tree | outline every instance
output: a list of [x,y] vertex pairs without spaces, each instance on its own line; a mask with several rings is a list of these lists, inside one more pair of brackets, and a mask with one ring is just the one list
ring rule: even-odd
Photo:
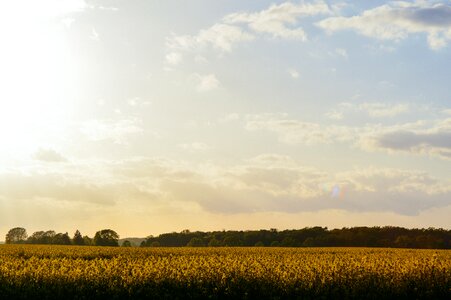
[[150,246],[151,247],[160,247],[160,243],[157,241],[155,241],[151,243]]
[[45,232],[43,231],[39,231],[35,232],[28,238],[28,242],[32,244],[43,244]]
[[123,240],[122,247],[132,247],[132,245],[130,241],[126,240],[124,242]]
[[83,244],[89,246],[95,245],[94,244],[93,239],[86,235],[84,236],[83,237]]
[[74,234],[74,238],[73,236],[72,243],[75,245],[85,245],[84,239],[83,238],[79,230],[75,230],[77,231]]
[[200,238],[196,237],[194,237],[188,242],[187,246],[190,247],[201,247],[205,246],[205,245],[204,241]]
[[217,247],[221,246],[221,241],[220,241],[217,239],[213,237],[209,242],[208,245],[210,247]]
[[26,230],[26,229],[19,227],[15,227],[17,228],[13,228],[6,234],[5,241],[7,244],[11,244],[24,243],[26,240],[28,236]]
[[44,232],[43,240],[42,244],[53,244],[53,241],[56,235],[56,232],[52,230],[51,230]]
[[119,246],[119,235],[114,231],[110,229],[105,229],[95,233],[94,240],[94,244],[97,246]]
[[52,244],[63,245],[71,245],[71,241],[69,236],[67,232],[65,233],[57,233],[53,238]]

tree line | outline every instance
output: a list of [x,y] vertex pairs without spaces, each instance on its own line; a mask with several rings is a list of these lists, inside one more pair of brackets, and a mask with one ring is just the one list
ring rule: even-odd
[[[140,247],[219,247],[223,246],[230,247],[240,246],[246,247],[378,247],[414,248],[435,249],[451,249],[451,230],[430,228],[426,229],[409,229],[391,226],[383,227],[357,227],[327,230],[327,227],[309,227],[301,229],[280,231],[276,229],[247,231],[217,231],[207,232],[184,230],[180,232],[165,233],[155,237],[150,235],[141,243]],[[72,238],[67,233],[57,233],[53,230],[45,231],[38,231],[29,236],[24,228],[18,227],[12,229],[7,233],[5,241],[8,244],[46,244],[69,245],[104,246],[119,246],[119,235],[111,229],[99,230],[92,239],[88,235],[83,236],[77,229]],[[132,246],[131,241],[125,240],[121,244],[128,247]]]
[[327,230],[327,227],[311,227],[300,229],[279,231],[275,229],[252,231],[221,231],[205,232],[184,230],[179,233],[174,232],[162,234],[156,237],[150,236],[140,244],[144,247],[172,247],[191,246],[198,247],[207,246],[212,247],[227,246],[231,247],[235,246],[284,247],[385,247],[439,249],[451,249],[451,230],[430,228],[426,229],[408,229],[400,227],[386,226],[384,227],[357,227]]
[[[83,237],[79,230],[76,230],[72,238],[70,237],[68,233],[57,233],[53,230],[43,231],[36,231],[30,236],[28,236],[26,229],[21,227],[16,227],[8,231],[5,238],[5,244],[41,244],[64,245],[109,246],[119,246],[119,236],[115,231],[108,229],[97,231],[93,239],[86,235]],[[129,242],[125,241],[122,246],[131,246]]]

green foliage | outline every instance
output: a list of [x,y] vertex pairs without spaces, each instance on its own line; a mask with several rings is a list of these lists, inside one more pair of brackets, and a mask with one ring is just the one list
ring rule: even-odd
[[74,234],[74,236],[72,240],[72,243],[75,245],[85,245],[85,242],[79,230],[76,230]]
[[93,246],[94,244],[94,243],[93,239],[86,235],[84,236],[83,237],[83,241],[84,245],[89,246]]
[[28,235],[27,234],[26,229],[19,227],[10,229],[6,235],[5,240],[6,245],[7,244],[11,244],[24,243],[26,240]]
[[119,238],[119,235],[114,231],[110,229],[106,229],[96,232],[96,233],[94,237],[94,245],[99,246],[119,246],[118,242]]
[[122,247],[132,247],[132,245],[130,241],[126,240],[122,242]]
[[200,238],[195,237],[193,238],[188,242],[187,246],[190,247],[201,247],[205,246],[205,245],[204,241]]
[[179,233],[166,233],[156,237],[148,237],[141,245],[147,247],[157,241],[161,247],[180,247],[185,246],[194,238],[202,240],[208,247],[229,246],[244,246],[251,247],[260,242],[264,245],[278,247],[369,247],[387,247],[410,248],[441,249],[451,249],[451,230],[429,228],[427,229],[407,229],[399,227],[360,227],[336,229],[329,230],[321,227],[310,227],[305,229],[279,231],[275,229],[254,231],[234,231],[192,232],[188,230],[184,230]]

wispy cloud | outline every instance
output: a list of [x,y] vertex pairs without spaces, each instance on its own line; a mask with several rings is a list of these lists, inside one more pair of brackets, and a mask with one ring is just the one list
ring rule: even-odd
[[239,42],[243,42],[253,40],[254,36],[244,31],[240,28],[236,26],[226,24],[218,23],[207,29],[203,29],[196,35],[174,35],[167,38],[166,43],[167,47],[172,50],[197,51],[210,47],[216,49],[226,52],[230,52],[235,44]]
[[298,71],[294,69],[289,69],[288,72],[291,77],[295,79],[299,78],[299,74],[300,75]]
[[186,151],[193,152],[204,152],[210,149],[211,149],[211,147],[204,143],[200,142],[193,142],[191,143],[187,143],[179,144],[179,147],[184,150]]
[[193,73],[191,77],[193,78],[196,88],[197,92],[207,92],[215,89],[219,87],[221,82],[217,79],[215,74],[199,75],[201,74]]
[[92,120],[86,121],[82,123],[80,128],[80,132],[90,140],[93,141],[102,141],[109,140],[117,144],[126,144],[128,136],[132,134],[137,134],[143,132],[143,130],[141,126],[141,122],[137,119],[123,119],[118,121],[96,120]]
[[359,15],[347,17],[342,16],[326,18],[316,24],[330,33],[348,29],[354,30],[363,35],[382,40],[390,40],[399,41],[405,39],[410,35],[415,34],[426,34],[428,44],[431,49],[439,49],[445,47],[451,39],[451,7],[448,2],[438,3],[434,1],[429,2],[425,1],[416,1],[412,3],[400,1],[396,1],[364,11]]
[[327,4],[323,2],[305,3],[304,2],[297,4],[289,2],[286,2],[279,5],[272,4],[268,9],[253,13],[244,13],[244,12],[229,14],[223,18],[223,22],[230,24],[244,24],[251,30],[256,33],[263,34],[267,34],[272,37],[291,39],[307,40],[307,35],[303,28],[298,25],[296,26],[299,18],[307,16],[330,14],[331,12]]
[[322,1],[318,1],[313,3],[296,3],[287,2],[277,5],[273,4],[269,8],[256,12],[249,13],[245,12],[232,13],[225,16],[220,21],[208,28],[200,30],[196,35],[178,35],[174,34],[166,39],[166,45],[170,52],[179,51],[198,51],[211,48],[225,52],[230,52],[234,48],[235,44],[252,41],[257,38],[267,36],[272,38],[291,39],[299,40],[303,41],[307,40],[307,35],[303,28],[298,24],[300,18],[310,16],[331,14],[331,11],[326,3]]
[[182,61],[183,57],[181,53],[175,52],[170,52],[172,53],[168,53],[165,58],[166,58],[166,62],[171,65],[177,65]]
[[338,120],[343,118],[345,114],[356,113],[363,113],[367,114],[370,118],[392,118],[397,116],[401,114],[408,113],[411,108],[408,104],[404,103],[394,103],[372,102],[364,102],[359,104],[347,102],[341,102],[337,107],[330,111],[325,114],[327,118]]
[[36,160],[44,162],[66,162],[67,160],[63,155],[52,149],[45,149],[41,148],[33,154],[33,158]]

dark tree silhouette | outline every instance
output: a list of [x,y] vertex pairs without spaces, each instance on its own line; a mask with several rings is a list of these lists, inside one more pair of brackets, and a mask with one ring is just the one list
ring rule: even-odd
[[124,242],[123,240],[122,247],[132,247],[132,245],[130,241],[126,240]]
[[28,236],[25,228],[17,227],[15,228],[13,228],[6,234],[5,241],[7,244],[24,243],[25,243]]
[[205,246],[205,241],[204,243],[203,239],[197,237],[193,237],[188,243],[187,246],[190,247],[201,247]]
[[94,244],[97,246],[119,246],[119,235],[114,231],[110,229],[105,229],[95,233],[94,240]]
[[73,236],[72,243],[75,245],[85,245],[84,239],[83,238],[79,230],[75,230],[77,231],[74,234],[74,238]]

